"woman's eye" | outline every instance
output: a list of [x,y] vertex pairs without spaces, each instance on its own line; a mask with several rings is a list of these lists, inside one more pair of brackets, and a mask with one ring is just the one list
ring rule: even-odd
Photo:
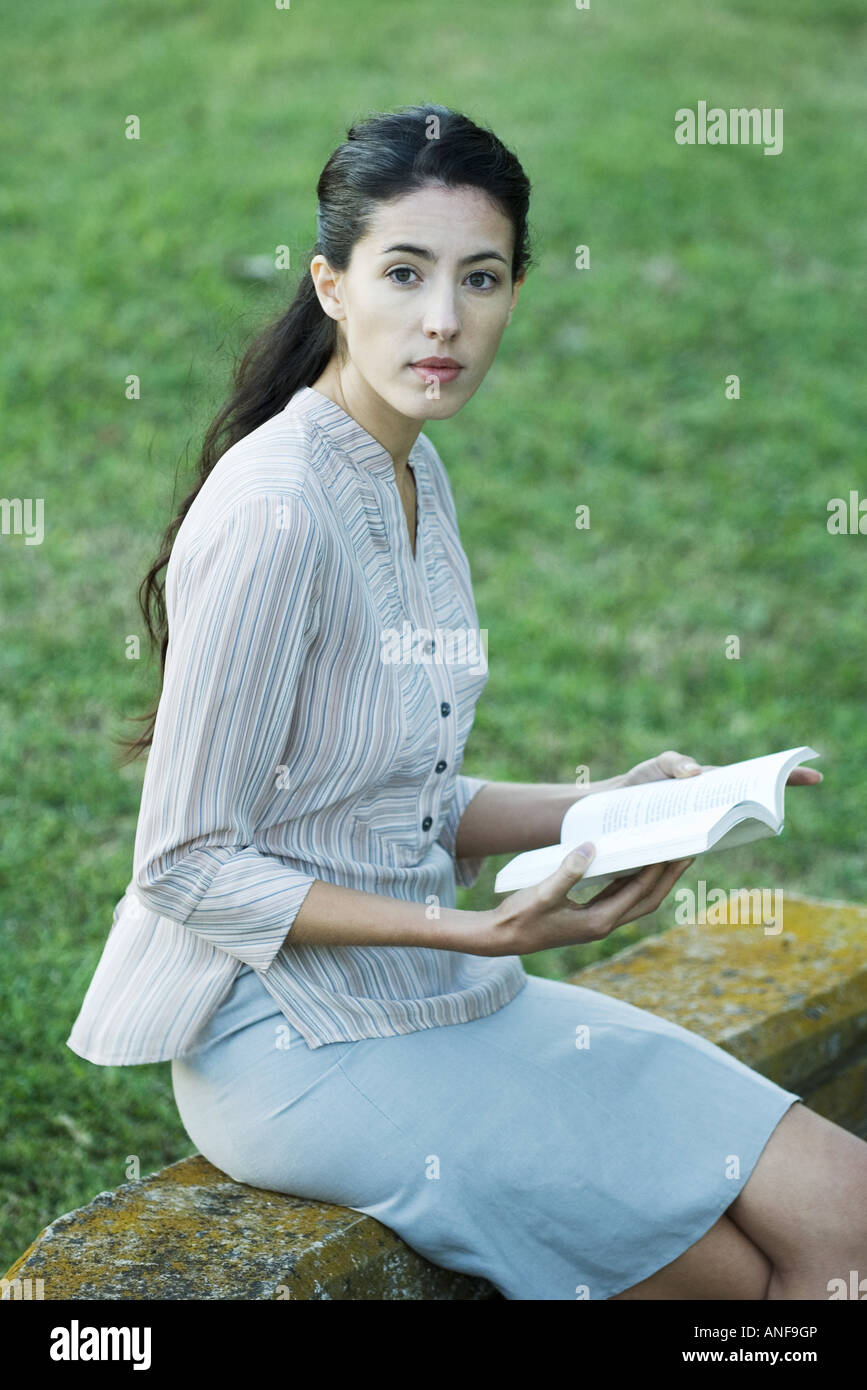
[[[490,271],[477,270],[470,273],[467,278],[482,276],[486,276],[494,283],[486,285],[475,285],[471,288],[487,291],[493,289],[499,282],[499,277]],[[406,266],[400,266],[391,269],[386,273],[388,278],[400,275],[415,275],[413,268]],[[413,282],[404,278],[392,282],[401,285],[409,285]]]
[[477,271],[471,272],[471,275],[476,276],[488,276],[493,283],[491,286],[476,286],[476,288],[484,289],[487,288],[492,288],[499,283],[499,277],[494,274],[492,271]]
[[[404,273],[415,274],[415,272],[409,267],[403,266],[394,268],[387,273],[389,277],[395,275]],[[393,283],[406,284],[411,283],[406,280],[393,281]]]

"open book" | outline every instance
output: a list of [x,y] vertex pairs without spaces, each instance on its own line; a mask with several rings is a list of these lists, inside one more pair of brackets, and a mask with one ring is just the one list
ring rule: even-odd
[[587,795],[571,805],[562,819],[560,844],[518,854],[496,874],[495,892],[511,892],[534,885],[556,871],[568,853],[586,840],[595,844],[595,855],[574,891],[591,881],[596,892],[602,885],[600,881],[624,876],[652,863],[666,862],[782,833],[784,791],[789,772],[800,763],[822,756],[808,745],[723,766],[684,778],[670,778]]

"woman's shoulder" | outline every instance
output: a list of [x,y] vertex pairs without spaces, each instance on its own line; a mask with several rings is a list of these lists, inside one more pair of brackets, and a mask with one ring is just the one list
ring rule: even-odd
[[176,539],[187,552],[205,535],[226,522],[241,509],[253,511],[268,506],[284,512],[301,509],[316,519],[320,480],[311,462],[314,440],[309,424],[305,419],[285,412],[279,412],[229,447],[220,457],[206,478],[184,518]]
[[310,424],[305,418],[286,412],[279,412],[226,449],[213,468],[201,490],[200,496],[207,490],[211,506],[236,504],[248,497],[266,494],[309,494],[317,488],[317,475],[312,463],[314,440]]

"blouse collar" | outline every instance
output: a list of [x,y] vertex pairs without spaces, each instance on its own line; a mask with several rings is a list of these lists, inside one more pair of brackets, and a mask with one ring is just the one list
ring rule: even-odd
[[[388,450],[335,402],[312,387],[303,386],[292,396],[286,408],[305,412],[341,450],[355,462],[372,471],[386,471],[393,475],[394,467],[393,459]],[[421,433],[410,451],[409,460],[415,465],[422,455]]]

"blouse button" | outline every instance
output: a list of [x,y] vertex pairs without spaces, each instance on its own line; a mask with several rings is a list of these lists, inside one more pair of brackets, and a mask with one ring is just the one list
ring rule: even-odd
[[447,702],[442,702],[440,707],[442,716],[445,717],[449,714],[451,710],[451,705]]
[[447,766],[447,762],[444,760],[440,760],[435,767],[435,773],[441,773],[445,770]]
[[422,822],[422,829],[425,831],[429,830],[432,825],[432,817],[427,815]]

